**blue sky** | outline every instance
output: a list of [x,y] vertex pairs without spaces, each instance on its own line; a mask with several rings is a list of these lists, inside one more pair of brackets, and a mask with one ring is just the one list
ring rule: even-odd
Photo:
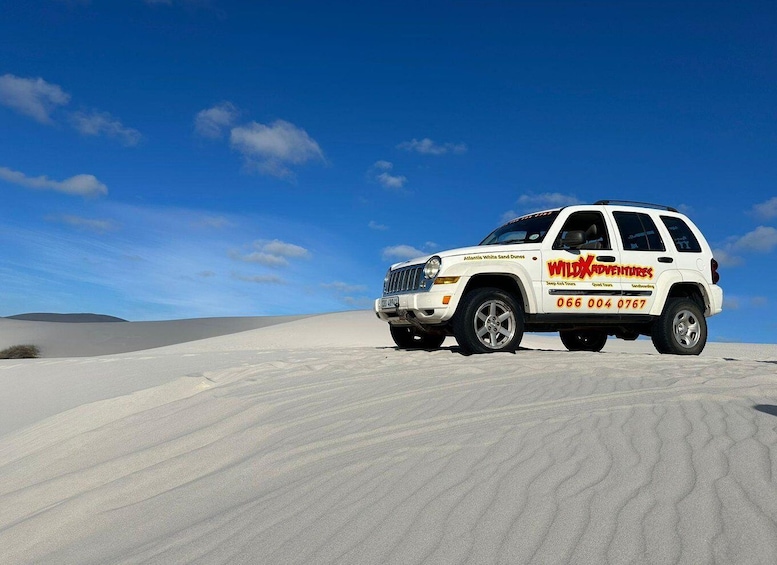
[[19,2],[0,0],[0,246],[0,316],[34,311],[106,313],[133,320],[308,313],[370,307],[389,264],[418,253],[477,243],[506,217],[555,205],[609,198],[645,200],[681,207],[700,227],[717,253],[726,297],[725,312],[710,320],[711,339],[777,343],[777,297],[771,293],[777,273],[777,8],[773,2],[236,2],[224,0],[56,0]]

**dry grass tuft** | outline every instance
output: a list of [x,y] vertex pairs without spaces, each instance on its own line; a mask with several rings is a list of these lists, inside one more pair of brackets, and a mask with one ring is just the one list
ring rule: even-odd
[[34,345],[16,345],[18,346],[13,346],[0,351],[0,359],[15,359],[38,358],[40,353],[39,348]]

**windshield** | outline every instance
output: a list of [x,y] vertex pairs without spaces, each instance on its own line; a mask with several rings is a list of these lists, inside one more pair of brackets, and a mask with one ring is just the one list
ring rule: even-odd
[[553,210],[524,216],[511,221],[495,230],[480,243],[480,245],[508,244],[525,243],[534,243],[541,242],[544,238],[548,230],[561,210]]

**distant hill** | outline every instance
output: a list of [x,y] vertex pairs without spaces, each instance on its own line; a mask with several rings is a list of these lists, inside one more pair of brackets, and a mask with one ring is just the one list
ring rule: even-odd
[[127,320],[112,316],[87,313],[72,313],[68,314],[46,313],[26,313],[23,314],[8,316],[7,319],[30,321],[73,323],[115,322],[127,322]]

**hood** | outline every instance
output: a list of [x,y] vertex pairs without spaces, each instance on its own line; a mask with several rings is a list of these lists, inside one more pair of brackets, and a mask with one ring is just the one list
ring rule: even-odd
[[538,251],[540,248],[540,244],[532,243],[518,243],[516,244],[494,245],[479,245],[452,249],[418,257],[413,259],[391,265],[392,270],[403,267],[421,264],[425,264],[430,258],[436,255],[442,259],[463,256],[479,254],[494,254],[510,252],[519,252]]

